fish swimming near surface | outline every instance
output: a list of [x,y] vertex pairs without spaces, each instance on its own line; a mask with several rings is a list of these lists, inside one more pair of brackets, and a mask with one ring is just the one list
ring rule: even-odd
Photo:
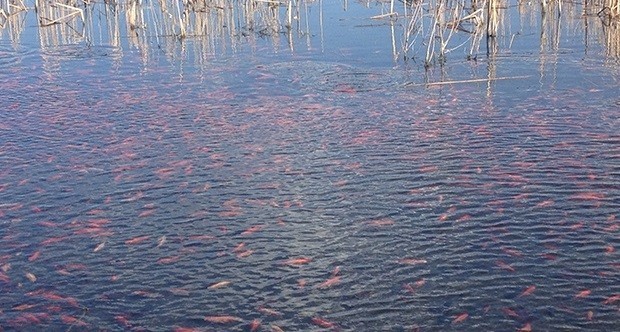
[[462,313],[456,316],[455,317],[452,322],[452,324],[456,324],[460,323],[464,321],[469,317],[468,313],[464,312],[466,313]]
[[533,285],[528,287],[518,296],[521,297],[530,295],[536,290],[536,286]]
[[328,329],[334,328],[337,326],[336,323],[332,322],[320,317],[316,316],[311,319],[311,320],[313,324],[323,328],[330,328]]
[[298,266],[310,263],[312,260],[311,258],[305,257],[300,257],[298,258],[293,258],[286,260],[282,262],[283,265],[296,266]]
[[579,292],[575,295],[575,298],[584,298],[590,295],[591,293],[591,291],[589,290],[583,290]]

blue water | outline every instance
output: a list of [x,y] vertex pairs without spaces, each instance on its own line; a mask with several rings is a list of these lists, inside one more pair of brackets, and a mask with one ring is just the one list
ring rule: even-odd
[[[583,45],[581,20],[565,15],[560,49],[540,49],[538,23],[518,28],[522,41],[507,49],[511,34],[500,35],[498,54],[487,56],[483,47],[472,62],[461,49],[450,54],[445,65],[424,69],[423,60],[394,61],[387,22],[367,19],[380,13],[379,7],[332,2],[323,4],[323,38],[318,27],[318,3],[310,6],[311,35],[293,34],[293,51],[285,34],[236,39],[188,38],[182,43],[172,37],[152,36],[134,44],[125,29],[121,45],[81,40],[44,46],[32,11],[27,13],[21,39],[13,43],[4,27],[0,47],[0,96],[3,108],[0,114],[0,328],[6,330],[146,330],[249,331],[261,321],[257,330],[432,331],[578,330],[610,331],[619,329],[620,277],[618,260],[620,195],[620,127],[617,60],[596,35],[597,21],[590,21],[593,44]],[[520,22],[513,8],[511,22]]]

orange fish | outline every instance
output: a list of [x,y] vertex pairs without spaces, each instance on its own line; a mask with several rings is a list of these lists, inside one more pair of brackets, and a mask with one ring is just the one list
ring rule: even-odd
[[462,313],[458,315],[453,319],[452,324],[455,324],[460,323],[466,320],[468,317],[469,316],[468,313]]
[[8,275],[7,275],[2,272],[0,272],[0,281],[7,283],[10,283],[10,279]]
[[266,315],[275,316],[281,316],[283,315],[279,312],[273,309],[267,308],[263,306],[260,306],[256,309],[261,313],[262,313]]
[[584,298],[590,295],[591,293],[591,291],[589,290],[583,290],[579,292],[575,295],[575,298]]
[[332,328],[336,327],[336,324],[333,322],[329,321],[317,316],[316,316],[311,319],[312,323],[320,327],[325,328]]
[[620,294],[616,294],[609,297],[605,300],[604,300],[603,304],[607,305],[608,304],[612,304],[620,300]]
[[575,194],[569,197],[570,199],[577,200],[600,200],[605,198],[605,195],[600,193],[592,192],[585,192],[581,193]]
[[501,309],[504,314],[510,317],[517,318],[521,317],[519,315],[518,313],[511,308],[507,307],[504,307]]
[[472,218],[471,215],[467,214],[465,214],[463,215],[456,220],[458,222],[462,222],[470,220]]
[[137,216],[141,218],[144,217],[148,217],[154,214],[155,210],[156,209],[148,209],[150,210],[146,210],[142,212]]
[[535,208],[536,207],[539,208],[551,206],[555,203],[554,202],[553,200],[546,200],[536,204]]
[[254,252],[254,250],[245,250],[245,251],[237,253],[236,257],[237,256],[239,258],[244,258],[249,256],[253,254]]
[[511,272],[515,272],[515,269],[513,267],[506,263],[500,260],[497,260],[496,263],[497,266],[501,268]]
[[243,242],[238,245],[233,250],[234,253],[238,253],[244,251],[245,249],[245,242],[244,244]]
[[414,282],[414,286],[417,288],[421,287],[426,283],[425,279],[421,279]]
[[131,325],[132,325],[127,317],[123,315],[118,315],[114,317],[115,321],[124,326],[125,327],[131,327]]
[[388,218],[381,218],[383,219],[378,219],[370,221],[367,224],[370,226],[378,227],[389,226],[394,225],[394,221],[392,219]]
[[258,330],[259,329],[261,325],[261,321],[258,319],[254,319],[250,324],[250,332],[254,332]]
[[292,258],[284,261],[282,264],[287,265],[293,266],[297,266],[307,264],[312,261],[312,259],[307,257],[300,257],[298,258]]
[[239,322],[244,321],[240,318],[235,316],[225,315],[220,315],[218,316],[206,316],[205,315],[204,320],[209,322],[221,324],[226,324],[235,322]]
[[327,288],[337,284],[340,283],[340,276],[335,276],[328,279],[324,282],[318,285],[317,287],[320,288]]
[[246,236],[254,233],[260,231],[263,227],[263,225],[256,225],[250,227],[243,232],[242,231],[241,235]]
[[530,295],[535,291],[536,287],[536,286],[533,285],[528,287],[519,295],[521,297]]
[[526,323],[524,326],[519,329],[518,328],[518,332],[531,332],[532,330],[531,324],[530,323]]
[[157,260],[157,263],[160,264],[170,264],[179,261],[180,257],[179,255],[175,256],[163,257]]
[[75,326],[88,326],[88,324],[87,323],[72,316],[68,315],[61,315],[60,317],[62,322],[66,324],[69,324]]
[[128,245],[133,245],[141,243],[149,239],[151,237],[147,235],[144,236],[141,236],[135,237],[131,239],[125,241],[125,244]]
[[34,261],[40,257],[41,253],[40,251],[37,251],[32,254],[32,255],[28,257],[28,261],[30,262]]
[[507,254],[511,256],[520,257],[524,256],[523,255],[523,253],[518,250],[505,247],[502,247],[502,251]]

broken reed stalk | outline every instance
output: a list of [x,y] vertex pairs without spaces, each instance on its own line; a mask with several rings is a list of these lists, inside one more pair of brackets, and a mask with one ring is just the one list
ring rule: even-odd
[[501,77],[491,78],[485,78],[477,79],[461,80],[451,81],[437,82],[427,83],[413,84],[407,83],[403,86],[409,87],[430,86],[440,86],[445,85],[462,84],[471,83],[486,82],[502,80],[518,79],[522,79],[529,78],[529,75],[522,76]]

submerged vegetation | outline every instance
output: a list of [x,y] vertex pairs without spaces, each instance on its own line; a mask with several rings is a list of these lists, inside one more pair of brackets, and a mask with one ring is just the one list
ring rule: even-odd
[[[26,14],[34,10],[39,26],[41,47],[80,43],[103,44],[119,48],[121,38],[129,37],[131,45],[146,53],[152,44],[166,52],[181,46],[187,39],[200,40],[201,52],[213,53],[218,49],[234,48],[241,42],[251,41],[257,38],[272,38],[275,45],[280,45],[283,39],[293,51],[296,39],[304,40],[318,34],[323,39],[323,0],[119,0],[0,0],[0,35],[8,35],[13,43],[18,43],[24,27]],[[534,19],[539,16],[541,49],[557,47],[560,39],[560,27],[563,17],[569,17],[568,24],[576,24],[581,20],[586,34],[593,33],[606,47],[611,58],[620,58],[620,0],[588,0],[581,2],[558,0],[542,0],[538,2],[498,0],[378,0],[359,1],[370,10],[368,20],[390,28],[394,60],[422,60],[426,67],[444,63],[448,54],[456,50],[464,50],[467,59],[475,59],[484,45],[483,51],[488,55],[496,53],[502,48],[510,48],[518,34],[512,33],[513,18],[506,14],[509,8],[517,7],[519,20]],[[345,10],[349,5],[348,0],[341,0]],[[588,20],[600,21],[589,25]],[[500,48],[501,40],[507,41]]]

